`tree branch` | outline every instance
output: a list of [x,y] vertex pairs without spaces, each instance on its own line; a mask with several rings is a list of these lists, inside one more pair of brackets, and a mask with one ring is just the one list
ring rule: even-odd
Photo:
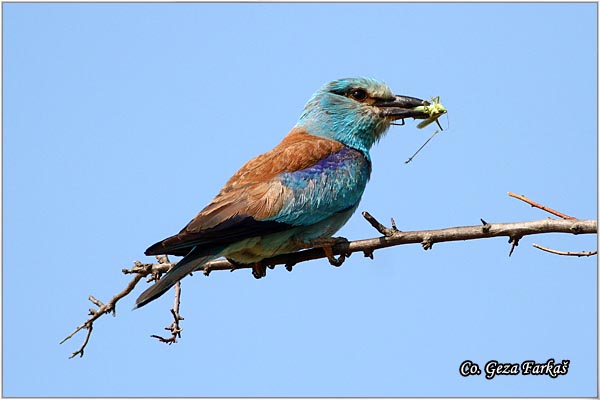
[[540,204],[534,201],[529,199],[523,195],[516,194],[508,191],[508,195],[523,201],[529,204],[533,207],[538,208],[549,213],[559,217],[565,219],[575,220],[576,218],[565,214],[555,210],[551,208]]
[[163,329],[167,330],[171,332],[171,336],[168,339],[158,335],[151,335],[151,337],[158,339],[160,342],[168,344],[177,343],[177,338],[181,338],[181,333],[183,329],[180,326],[179,321],[184,320],[184,319],[179,313],[180,304],[181,300],[181,282],[179,281],[174,285],[175,291],[174,307],[170,310],[174,320],[169,326]]
[[532,246],[541,250],[554,254],[567,256],[588,257],[594,255],[596,255],[598,251],[597,250],[591,251],[573,252],[556,250],[539,245],[534,243]]
[[[353,241],[345,243],[339,243],[331,248],[334,255],[362,252],[368,256],[378,249],[407,244],[420,243],[426,251],[436,243],[479,239],[504,236],[511,239],[508,243],[513,243],[524,236],[547,233],[593,234],[597,232],[597,220],[563,220],[545,219],[536,221],[512,223],[487,223],[483,225],[458,227],[432,230],[414,231],[401,232],[385,227],[388,236]],[[294,253],[285,254],[266,259],[262,262],[268,266],[282,265],[294,265],[298,263],[326,257],[324,250],[319,247]],[[199,269],[206,275],[213,271],[251,268],[251,265],[234,266],[226,260],[216,260],[203,265]],[[375,224],[379,230],[383,226],[367,212],[371,225]]]
[[[561,220],[547,219],[527,222],[507,223],[489,223],[481,219],[482,225],[418,231],[401,232],[397,229],[392,218],[392,228],[386,228],[367,212],[362,214],[372,226],[384,236],[374,238],[338,243],[331,248],[333,255],[349,255],[354,252],[361,252],[367,257],[373,258],[373,252],[378,249],[407,244],[420,243],[425,250],[430,250],[435,243],[470,240],[497,237],[508,237],[512,252],[520,239],[526,236],[546,233],[597,234],[597,220],[588,220],[566,219]],[[115,314],[116,303],[131,292],[143,277],[150,275],[148,282],[157,280],[175,265],[165,256],[157,256],[159,262],[144,264],[136,260],[132,269],[122,269],[123,274],[136,274],[126,288],[105,304],[91,296],[89,298],[99,309],[90,309],[91,317],[60,342],[62,344],[84,328],[88,331],[81,347],[69,357],[82,356],[91,336],[94,321],[104,314],[111,313]],[[276,265],[285,265],[290,272],[293,265],[302,262],[327,257],[323,248],[312,248],[263,260],[261,264],[272,269]],[[178,322],[184,319],[179,315],[180,289],[176,291],[174,308],[170,310],[175,321],[166,329],[172,332],[171,338],[164,338],[154,335],[160,341],[171,344],[180,336],[181,329]],[[252,265],[234,265],[224,259],[210,262],[198,268],[208,276],[211,271],[252,268]]]
[[73,358],[78,355],[83,358],[85,348],[89,341],[93,328],[94,321],[105,314],[111,313],[116,317],[116,305],[119,300],[127,296],[132,291],[142,278],[148,275],[152,275],[148,282],[159,279],[160,275],[174,266],[174,264],[170,263],[167,256],[157,256],[158,264],[151,264],[153,263],[143,264],[138,261],[134,261],[134,267],[130,270],[124,269],[121,271],[125,274],[137,274],[123,290],[114,296],[105,304],[90,295],[88,299],[94,304],[99,307],[97,310],[89,309],[90,318],[76,328],[72,333],[62,340],[59,344],[62,344],[71,338],[82,329],[86,329],[87,333],[86,337],[81,347],[71,354],[69,358]]

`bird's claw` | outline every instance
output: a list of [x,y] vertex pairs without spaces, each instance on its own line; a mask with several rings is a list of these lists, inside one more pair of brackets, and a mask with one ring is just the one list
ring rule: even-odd
[[332,251],[330,247],[323,247],[323,251],[324,250],[328,260],[331,265],[335,267],[340,267],[344,262],[346,258],[346,254],[342,254],[337,258],[335,258],[332,253]]
[[247,268],[251,266],[252,270],[252,274],[257,280],[266,276],[266,265],[263,265],[260,261],[252,264],[246,264],[242,263],[230,258],[226,259],[232,264],[232,268],[229,270],[232,272],[238,269]]
[[231,267],[230,272],[232,272],[238,269],[241,269],[247,267],[247,264],[244,264],[237,261],[231,258],[226,257],[227,261],[232,265],[232,269]]
[[252,274],[257,280],[266,276],[266,266],[259,262],[256,263],[252,265]]
[[335,257],[332,250],[335,245],[343,243],[348,243],[347,239],[343,237],[331,237],[329,238],[319,238],[303,241],[299,241],[300,245],[304,248],[322,248],[329,262],[333,266],[338,267],[342,265],[349,254],[342,253],[338,258]]

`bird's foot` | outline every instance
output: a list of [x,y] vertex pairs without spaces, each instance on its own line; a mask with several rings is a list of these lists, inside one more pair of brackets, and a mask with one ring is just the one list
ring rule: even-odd
[[234,271],[238,269],[247,268],[251,265],[252,271],[252,275],[257,279],[259,279],[266,276],[266,266],[262,262],[258,262],[249,264],[240,263],[233,259],[227,257],[227,260],[234,266],[229,271]]
[[266,276],[266,265],[262,264],[262,262],[257,262],[252,265],[252,274],[257,280]]
[[298,243],[302,248],[322,248],[330,264],[336,267],[341,266],[345,260],[350,254],[341,253],[338,258],[334,257],[332,248],[336,245],[343,243],[348,243],[347,239],[343,237],[330,237],[328,238],[319,238],[308,240],[299,240]]
[[231,265],[232,263],[232,269],[231,267],[230,272],[232,272],[238,269],[246,268],[249,265],[247,264],[241,263],[231,258],[226,257],[226,259]]

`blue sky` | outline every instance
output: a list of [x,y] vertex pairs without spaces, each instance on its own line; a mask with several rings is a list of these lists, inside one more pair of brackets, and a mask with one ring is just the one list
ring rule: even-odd
[[[212,198],[233,172],[250,158],[274,147],[295,123],[305,102],[320,85],[343,76],[370,76],[386,81],[395,93],[425,98],[440,95],[449,112],[444,130],[408,165],[403,163],[435,129],[418,130],[414,121],[393,129],[372,151],[373,174],[358,211],[367,210],[385,223],[393,216],[402,231],[479,224],[480,217],[492,223],[538,220],[549,216],[505,195],[510,190],[582,219],[597,219],[597,4],[200,4],[3,4],[3,396],[597,396],[597,259],[559,257],[531,248],[532,242],[563,250],[595,250],[596,235],[578,237],[554,234],[524,238],[511,258],[505,238],[438,244],[425,253],[417,244],[379,250],[372,261],[356,253],[338,270],[319,260],[297,266],[291,274],[280,266],[258,281],[247,270],[186,278],[183,284],[183,339],[169,347],[149,338],[170,323],[171,294],[138,311],[129,311],[142,287],[118,305],[117,316],[99,319],[84,358],[66,359],[83,341],[83,333],[61,346],[57,343],[87,316],[89,294],[105,301],[129,282],[120,272],[135,260],[150,261],[142,254],[148,245],[178,231]],[[569,374],[553,379],[543,376],[460,377],[459,365],[468,358],[482,366],[489,360],[517,363],[530,359],[543,361],[570,359]],[[351,240],[378,235],[357,213],[339,233]]]

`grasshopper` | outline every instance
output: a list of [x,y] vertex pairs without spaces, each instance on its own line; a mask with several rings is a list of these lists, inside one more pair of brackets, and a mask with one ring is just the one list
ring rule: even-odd
[[440,102],[440,95],[435,97],[431,98],[431,103],[426,101],[423,103],[427,103],[425,105],[417,107],[413,110],[422,111],[430,117],[426,119],[418,124],[416,128],[421,129],[435,121],[438,125],[441,130],[443,129],[438,120],[439,117],[447,112],[447,110]]

